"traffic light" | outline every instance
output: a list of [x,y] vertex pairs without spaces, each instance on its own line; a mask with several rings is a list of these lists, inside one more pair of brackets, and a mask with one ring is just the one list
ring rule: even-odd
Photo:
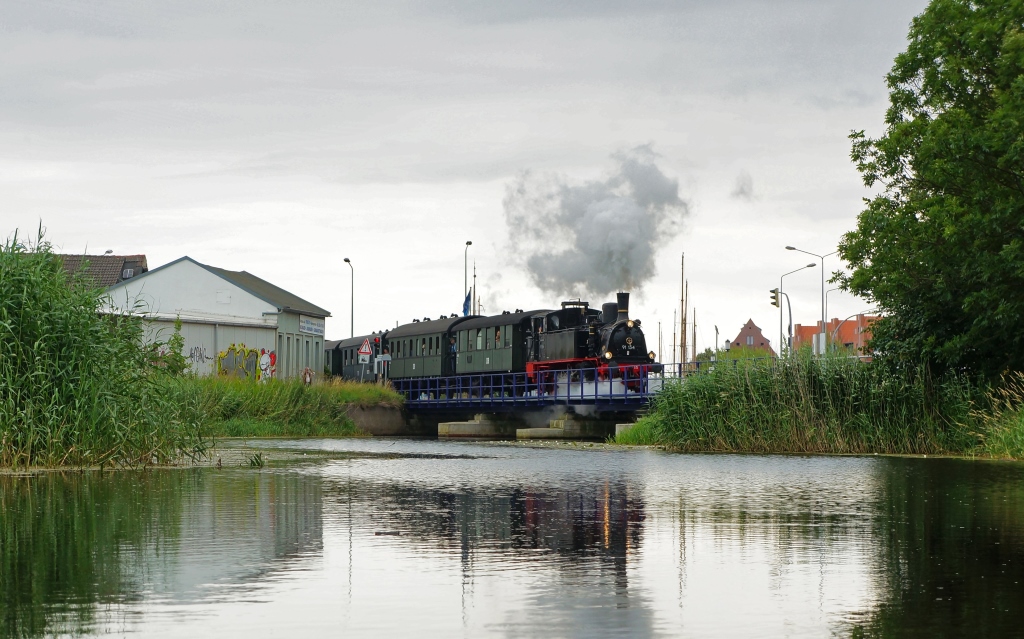
[[781,307],[780,296],[780,288],[775,288],[770,290],[772,297],[772,305],[777,307]]

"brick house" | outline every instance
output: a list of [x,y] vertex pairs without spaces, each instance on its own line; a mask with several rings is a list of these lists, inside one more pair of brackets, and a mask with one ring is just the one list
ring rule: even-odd
[[741,348],[763,351],[773,356],[776,354],[771,345],[769,340],[763,335],[762,330],[753,323],[752,319],[748,319],[748,321],[742,328],[736,338],[730,341],[729,346],[730,350]]
[[[853,354],[868,354],[867,344],[871,338],[870,326],[880,316],[859,314],[845,320],[834,318],[827,323],[826,330],[829,342],[838,347],[840,345]],[[821,334],[821,322],[817,321],[814,325],[804,325],[798,324],[794,325],[793,348],[798,350],[802,347],[812,347],[817,334]]]

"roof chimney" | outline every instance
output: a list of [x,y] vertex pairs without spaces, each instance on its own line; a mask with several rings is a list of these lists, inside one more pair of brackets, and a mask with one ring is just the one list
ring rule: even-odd
[[617,295],[617,320],[625,320],[629,319],[629,312],[628,307],[630,294],[627,292],[619,292]]

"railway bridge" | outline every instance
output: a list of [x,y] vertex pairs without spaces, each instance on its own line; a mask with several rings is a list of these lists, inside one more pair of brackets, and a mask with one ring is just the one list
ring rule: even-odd
[[393,387],[404,397],[406,410],[417,420],[436,424],[439,437],[517,437],[523,439],[603,439],[615,433],[617,425],[631,424],[674,374],[656,373],[631,367],[618,368],[466,375],[443,377],[409,378],[392,380]]

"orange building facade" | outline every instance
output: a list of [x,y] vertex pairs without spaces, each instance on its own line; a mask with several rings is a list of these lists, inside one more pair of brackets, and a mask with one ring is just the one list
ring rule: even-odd
[[[846,320],[832,319],[827,323],[826,328],[828,343],[846,349],[852,354],[862,355],[869,354],[867,344],[871,338],[871,324],[880,317],[876,315],[869,315],[859,314]],[[821,322],[817,321],[814,325],[804,325],[798,324],[794,325],[793,342],[793,348],[798,350],[804,347],[812,347],[815,342],[816,336],[821,333]]]

